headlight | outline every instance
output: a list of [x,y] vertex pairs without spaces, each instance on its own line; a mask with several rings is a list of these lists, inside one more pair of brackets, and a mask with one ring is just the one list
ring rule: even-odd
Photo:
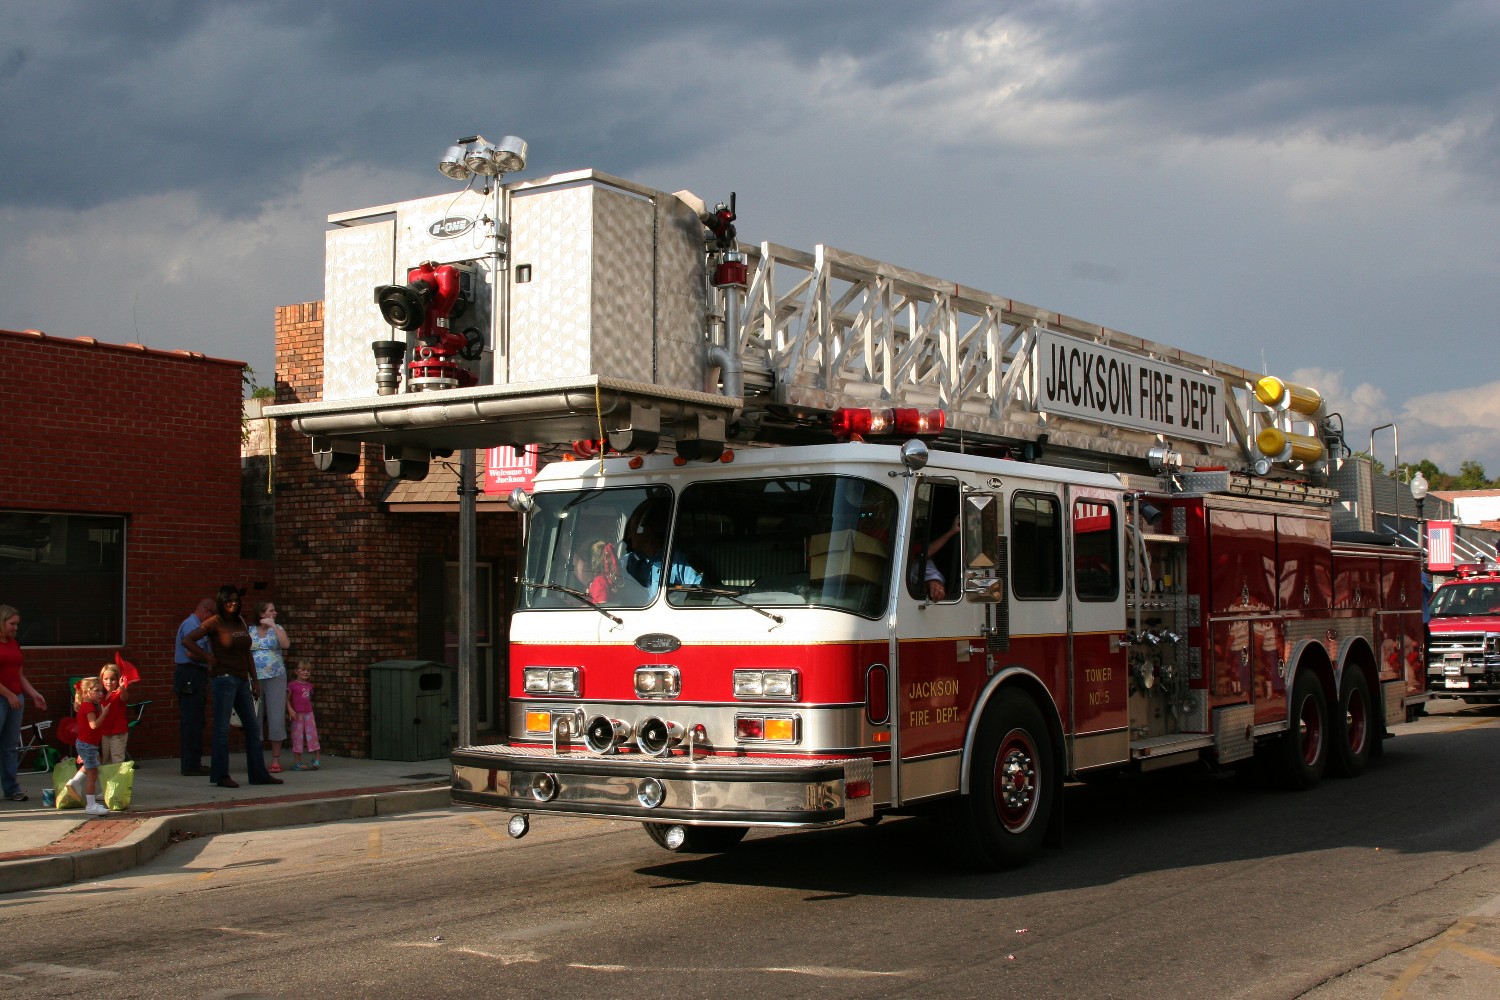
[[523,688],[526,694],[576,697],[579,693],[579,680],[580,670],[576,667],[526,667],[523,671]]
[[733,689],[735,697],[741,699],[794,700],[798,697],[798,672],[794,669],[777,669],[773,670],[734,670],[733,675]]
[[638,697],[653,699],[670,699],[678,697],[680,690],[680,674],[676,666],[641,666],[636,669],[634,676],[635,690]]

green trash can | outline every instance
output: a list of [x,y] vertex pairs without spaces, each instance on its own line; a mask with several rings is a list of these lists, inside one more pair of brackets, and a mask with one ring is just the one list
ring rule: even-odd
[[371,758],[387,760],[416,761],[446,758],[451,750],[451,711],[454,670],[447,665],[425,660],[387,660],[369,666],[371,717]]

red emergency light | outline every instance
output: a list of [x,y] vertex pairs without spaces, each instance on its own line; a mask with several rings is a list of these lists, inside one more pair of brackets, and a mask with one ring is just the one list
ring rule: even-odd
[[842,408],[834,412],[831,421],[831,428],[835,437],[842,439],[857,439],[882,436],[931,437],[941,434],[946,425],[946,414],[940,409],[923,411],[915,408],[870,409],[866,408]]

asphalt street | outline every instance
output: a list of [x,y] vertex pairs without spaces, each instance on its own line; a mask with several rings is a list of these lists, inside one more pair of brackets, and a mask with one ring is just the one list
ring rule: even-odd
[[798,834],[754,834],[732,855],[693,857],[666,854],[627,823],[537,820],[521,842],[504,836],[505,815],[464,808],[193,839],[173,846],[147,866],[108,879],[0,897],[0,992],[29,997],[566,996],[1074,997],[1491,998],[1500,994],[1500,774],[1500,712],[1445,713],[1406,727],[1364,777],[1289,794],[1243,778],[1181,770],[1068,790],[1068,846],[1017,872],[978,875],[952,868],[928,820],[891,818],[877,826]]

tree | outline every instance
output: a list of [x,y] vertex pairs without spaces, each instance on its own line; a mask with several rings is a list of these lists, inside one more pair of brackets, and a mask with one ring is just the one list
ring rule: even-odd
[[1463,490],[1476,490],[1489,488],[1493,485],[1487,477],[1483,466],[1480,462],[1472,460],[1466,460],[1461,465],[1458,476],[1454,479],[1452,489]]

